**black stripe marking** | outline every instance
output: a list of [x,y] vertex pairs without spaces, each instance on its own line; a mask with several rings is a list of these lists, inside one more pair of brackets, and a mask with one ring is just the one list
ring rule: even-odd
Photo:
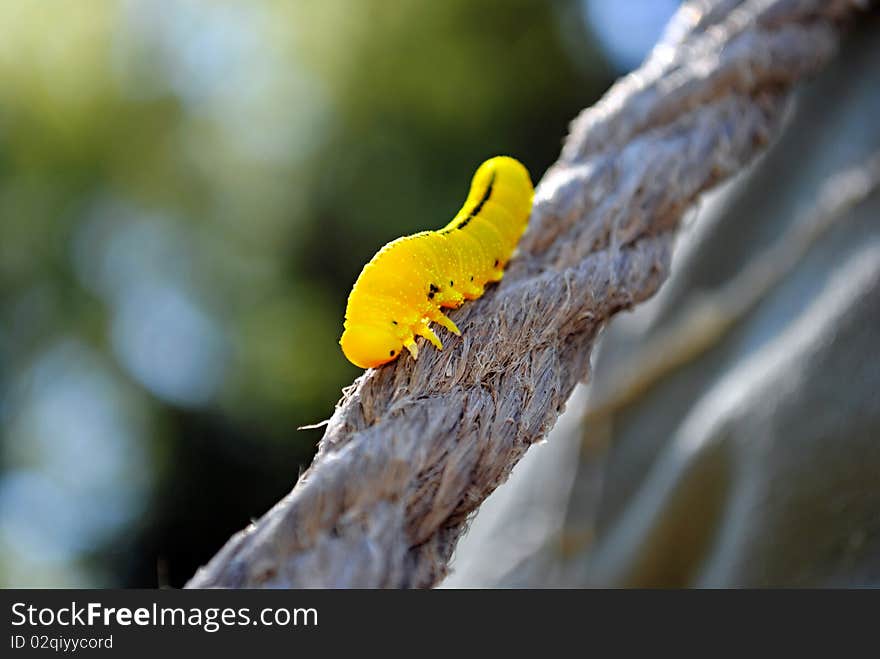
[[460,229],[465,228],[470,221],[479,214],[482,208],[489,199],[492,193],[496,175],[494,171],[491,176],[486,190],[483,196],[466,218],[455,228]]

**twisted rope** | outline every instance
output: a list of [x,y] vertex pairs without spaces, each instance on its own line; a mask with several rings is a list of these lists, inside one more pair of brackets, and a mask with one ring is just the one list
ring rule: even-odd
[[651,297],[667,277],[674,236],[683,215],[703,191],[741,170],[778,133],[792,86],[821,67],[836,51],[841,21],[867,4],[856,0],[755,0],[743,2],[694,0],[683,5],[645,65],[616,84],[599,103],[576,118],[559,161],[547,172],[537,189],[530,227],[501,285],[451,315],[463,336],[442,335],[445,350],[424,349],[418,361],[403,359],[364,374],[344,394],[327,426],[317,456],[291,492],[259,520],[231,538],[223,549],[191,579],[187,587],[429,587],[446,575],[448,562],[469,516],[506,477],[527,449],[550,431],[577,382],[588,378],[591,348],[601,328],[617,313]]

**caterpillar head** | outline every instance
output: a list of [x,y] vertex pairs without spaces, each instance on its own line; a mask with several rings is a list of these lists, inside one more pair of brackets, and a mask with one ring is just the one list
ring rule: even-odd
[[340,342],[344,354],[352,363],[362,368],[373,368],[393,360],[398,356],[403,348],[403,342],[391,329],[372,324],[357,323],[345,327]]

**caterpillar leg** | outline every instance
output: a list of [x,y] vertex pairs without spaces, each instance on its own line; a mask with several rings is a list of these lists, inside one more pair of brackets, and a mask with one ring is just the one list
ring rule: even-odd
[[419,326],[415,329],[415,333],[426,338],[439,350],[443,349],[441,342],[434,332],[430,328],[427,324],[424,324]]
[[448,287],[443,293],[443,295],[440,301],[441,306],[456,309],[465,301],[464,295],[456,290]]
[[453,321],[440,311],[438,310],[429,314],[429,318],[457,336],[461,335],[460,331]]
[[484,291],[484,286],[477,286],[474,282],[469,282],[462,287],[462,291],[464,298],[468,300],[472,300],[477,299],[483,295]]
[[419,352],[416,344],[412,336],[404,341],[405,348],[409,351],[415,361],[416,359],[417,361]]

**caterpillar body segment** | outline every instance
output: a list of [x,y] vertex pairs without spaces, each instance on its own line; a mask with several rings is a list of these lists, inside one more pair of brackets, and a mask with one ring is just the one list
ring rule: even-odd
[[522,164],[512,158],[501,156],[486,160],[474,175],[465,204],[449,224],[437,231],[425,231],[397,239],[385,245],[362,270],[348,298],[343,332],[340,343],[345,356],[362,369],[376,367],[395,359],[406,349],[416,359],[419,351],[414,337],[422,336],[440,350],[443,344],[429,325],[434,322],[455,334],[461,334],[456,325],[443,313],[442,308],[458,308],[465,300],[476,299],[483,294],[486,284],[502,280],[506,265],[528,223],[534,191],[528,172]]
[[461,231],[452,239],[445,238],[454,251],[460,264],[460,268],[457,272],[470,274],[466,275],[462,274],[458,280],[451,278],[456,289],[460,291],[465,299],[470,300],[479,298],[484,293],[484,284],[475,273],[483,268],[486,257],[482,247],[474,236],[469,231]]

